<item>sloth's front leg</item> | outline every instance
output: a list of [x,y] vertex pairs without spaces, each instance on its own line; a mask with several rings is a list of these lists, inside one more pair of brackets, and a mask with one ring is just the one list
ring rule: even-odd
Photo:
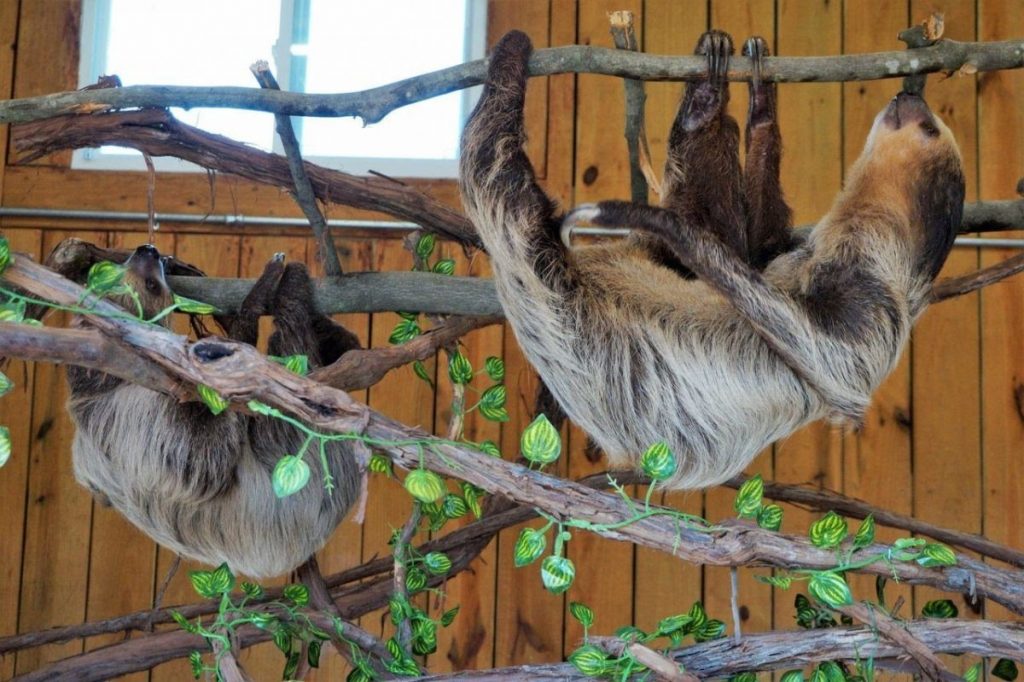
[[237,314],[228,320],[226,328],[229,338],[252,345],[256,344],[258,340],[259,317],[270,313],[270,304],[284,270],[284,261],[285,257],[283,253],[276,253],[266,265],[263,272],[243,301]]
[[760,270],[778,255],[790,249],[794,240],[790,230],[791,212],[783,197],[780,180],[781,136],[777,122],[776,85],[772,82],[766,82],[761,78],[762,59],[770,54],[766,39],[756,36],[748,39],[743,46],[743,55],[750,57],[753,63],[753,77],[749,84],[749,105],[745,139],[746,159],[744,170],[744,188],[747,216],[747,236],[751,263]]

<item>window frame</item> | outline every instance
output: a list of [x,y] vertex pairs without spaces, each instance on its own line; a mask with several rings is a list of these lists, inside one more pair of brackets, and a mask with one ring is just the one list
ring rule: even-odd
[[[381,174],[394,177],[436,179],[453,179],[458,177],[458,159],[440,159],[304,155],[305,160],[318,165],[356,175]],[[79,88],[95,83],[101,75],[107,74],[104,46],[109,39],[111,0],[82,0],[80,56],[78,74]],[[279,0],[280,16],[278,38],[271,50],[275,65],[275,72],[282,90],[289,90],[291,82],[297,77],[295,54],[302,51],[301,43],[296,43],[294,20],[297,11],[310,9],[311,0]],[[146,166],[141,154],[101,154],[98,149],[76,149],[72,155],[71,168],[75,170],[98,171],[146,171]],[[487,14],[488,3],[484,0],[466,0],[465,43],[463,62],[483,58],[486,52]],[[205,172],[204,168],[190,162],[171,157],[153,157],[154,169],[161,172]],[[482,87],[461,90],[461,120],[465,121],[480,95]],[[293,117],[293,124],[301,145],[303,117]],[[275,131],[271,152],[278,154],[285,152]]]

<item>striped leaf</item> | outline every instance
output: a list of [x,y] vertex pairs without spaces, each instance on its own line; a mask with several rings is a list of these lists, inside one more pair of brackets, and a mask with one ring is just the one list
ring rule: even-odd
[[479,402],[479,409],[481,414],[487,419],[491,421],[500,422],[508,421],[509,417],[506,407],[507,397],[507,391],[505,386],[501,384],[497,384],[490,387],[484,391]]
[[780,678],[780,682],[803,682],[804,679],[802,670],[791,670],[784,673]]
[[395,327],[389,337],[389,344],[399,345],[407,342],[420,335],[422,331],[415,321],[406,319],[401,319]]
[[429,572],[435,575],[443,575],[449,572],[452,567],[452,561],[447,555],[441,552],[434,551],[427,554],[423,557],[423,563]]
[[505,365],[502,359],[494,356],[489,356],[485,362],[485,369],[488,376],[493,382],[502,382],[505,376]]
[[758,474],[743,483],[738,492],[734,502],[734,508],[740,518],[756,518],[762,503],[764,486],[762,477]]
[[522,567],[534,562],[544,553],[547,545],[546,535],[538,530],[531,528],[524,528],[517,539],[514,548],[514,563],[516,567]]
[[126,267],[107,261],[101,261],[92,265],[87,276],[87,288],[94,293],[100,295],[111,291],[118,287],[122,284],[126,271]]
[[929,543],[921,550],[921,554],[917,559],[917,563],[925,567],[931,567],[952,566],[957,564],[955,553],[946,545],[939,543]]
[[4,426],[0,426],[0,467],[3,467],[10,459],[12,448],[12,444],[8,427]]
[[455,519],[460,518],[469,512],[469,508],[465,500],[461,496],[451,493],[445,495],[441,505],[441,511],[447,519]]
[[310,597],[308,588],[304,585],[300,584],[290,584],[284,588],[282,593],[284,597],[288,599],[298,606],[305,606],[309,603]]
[[290,496],[305,487],[310,477],[311,472],[307,463],[301,458],[287,454],[279,460],[274,469],[272,476],[272,482],[275,495],[279,498]]
[[783,510],[778,504],[770,504],[762,507],[757,515],[757,522],[760,527],[773,531],[777,531],[780,529],[783,517]]
[[442,478],[434,472],[423,469],[416,469],[408,473],[404,482],[404,487],[413,497],[422,502],[437,502],[448,492]]
[[0,274],[7,268],[11,261],[10,249],[8,240],[4,237],[0,235]]
[[4,374],[0,371],[0,396],[2,396],[9,392],[14,386],[13,382]]
[[594,618],[593,610],[585,604],[578,602],[570,602],[569,607],[570,614],[586,629],[590,628],[593,624]]
[[473,366],[462,352],[457,352],[450,357],[448,371],[450,379],[454,384],[461,385],[467,384],[472,380],[473,374]]
[[838,546],[848,534],[848,527],[845,519],[831,511],[810,526],[809,535],[812,544],[820,548],[827,549]]
[[210,410],[212,414],[217,415],[221,413],[227,408],[229,403],[212,388],[203,384],[197,384],[197,392],[201,400]]
[[1008,682],[1014,682],[1018,676],[1018,669],[1015,663],[1009,659],[1003,658],[998,660],[991,670],[991,675]]
[[725,634],[725,623],[716,619],[709,619],[694,631],[694,638],[697,643],[709,641],[720,638]]
[[813,573],[808,585],[809,592],[822,603],[834,608],[846,605],[852,604],[853,600],[851,591],[844,578],[837,573],[829,571]]
[[450,276],[454,274],[455,268],[455,261],[451,259],[443,259],[435,263],[432,269],[434,273]]
[[596,678],[601,677],[615,668],[615,664],[604,651],[593,645],[585,644],[574,651],[569,655],[568,660],[576,669],[586,676]]
[[921,616],[928,618],[956,618],[958,615],[958,609],[954,603],[948,599],[941,599],[927,602],[921,610]]
[[542,464],[549,464],[557,460],[561,453],[561,440],[558,432],[543,413],[538,415],[524,431],[521,437],[521,452],[526,459],[534,463]]
[[429,233],[421,235],[417,242],[415,249],[416,253],[420,258],[425,259],[432,255],[435,247],[436,241],[435,235]]
[[218,310],[212,305],[175,294],[173,298],[174,303],[179,311],[195,314],[214,314]]
[[854,549],[859,549],[868,546],[874,542],[875,534],[875,522],[872,514],[869,514],[861,523],[854,537],[853,544]]
[[658,482],[665,481],[677,472],[678,461],[666,442],[662,441],[649,446],[641,457],[640,465],[643,473],[653,481]]
[[563,594],[572,584],[575,577],[575,568],[573,562],[568,558],[551,555],[545,558],[541,565],[541,576],[544,587],[554,594]]

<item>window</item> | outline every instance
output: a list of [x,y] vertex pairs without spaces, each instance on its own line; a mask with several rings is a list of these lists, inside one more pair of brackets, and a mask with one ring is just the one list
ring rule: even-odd
[[[147,84],[256,87],[248,66],[257,59],[267,59],[283,89],[305,92],[341,92],[361,90],[484,56],[485,0],[248,0],[84,0],[80,85],[94,83],[101,74],[118,74],[124,85]],[[359,175],[372,171],[403,177],[455,177],[459,134],[477,93],[477,88],[442,96],[395,110],[379,123],[365,127],[355,118],[292,118],[306,160]],[[266,150],[281,151],[270,113],[210,108],[173,111],[184,122]],[[140,154],[130,149],[105,147],[75,152],[74,168],[116,169],[145,169]],[[178,159],[153,159],[159,170],[196,170],[194,166]]]

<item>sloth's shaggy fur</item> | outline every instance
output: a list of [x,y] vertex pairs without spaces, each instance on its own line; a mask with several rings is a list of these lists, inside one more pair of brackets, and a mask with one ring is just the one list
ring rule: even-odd
[[[522,32],[506,34],[492,53],[485,91],[463,134],[461,164],[462,199],[490,254],[501,302],[522,348],[569,417],[592,437],[617,468],[635,464],[647,446],[664,439],[680,463],[669,487],[692,488],[716,484],[741,471],[761,449],[814,419],[860,421],[873,391],[895,366],[913,323],[926,307],[929,290],[951,247],[960,221],[964,187],[960,155],[951,133],[919,97],[901,93],[881,112],[834,205],[803,244],[793,240],[786,224],[789,214],[778,188],[778,140],[772,87],[752,83],[747,169],[741,174],[735,149],[739,129],[724,112],[728,86],[723,76],[732,46],[724,34],[706,33],[697,49],[709,59],[710,80],[689,85],[670,138],[663,209],[609,201],[575,210],[567,220],[634,227],[634,238],[571,250],[559,240],[564,221],[538,185],[524,150],[523,110],[530,42]],[[764,41],[752,40],[746,47],[754,58],[764,53]]]
[[[328,443],[327,459],[336,487],[330,496],[324,489],[319,458],[308,452],[306,459],[312,470],[310,481],[301,492],[279,500],[272,489],[271,472],[281,456],[297,453],[305,437],[293,427],[273,419],[227,411],[215,417],[203,403],[178,403],[176,399],[95,371],[68,366],[71,394],[68,406],[76,426],[72,458],[77,479],[159,543],[180,554],[213,565],[226,561],[233,570],[255,577],[269,577],[287,572],[321,548],[356,498],[360,471],[348,444]],[[259,314],[275,313],[275,332],[270,341],[271,355],[307,354],[312,366],[328,363],[359,342],[350,333],[314,311],[308,273],[300,263],[285,264],[279,255],[270,263],[228,328],[231,338],[255,344]],[[147,317],[155,314],[172,302],[155,248],[141,246],[129,260],[126,280],[140,294]]]

